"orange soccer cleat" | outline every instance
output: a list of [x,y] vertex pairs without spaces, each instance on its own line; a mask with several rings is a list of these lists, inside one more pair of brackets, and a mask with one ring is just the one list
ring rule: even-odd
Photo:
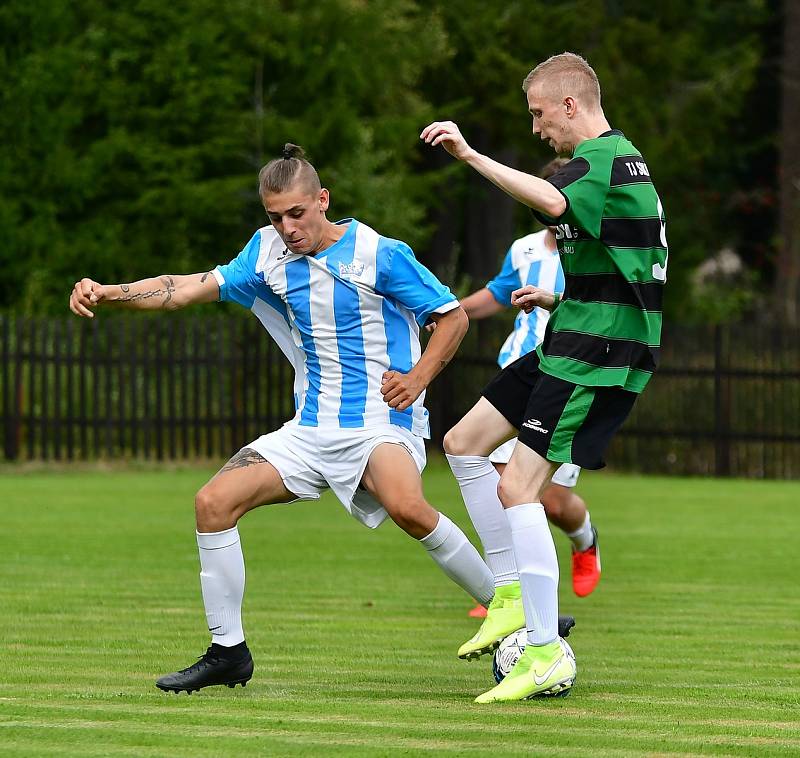
[[601,565],[597,531],[593,528],[594,539],[592,545],[584,551],[576,551],[573,547],[572,556],[572,583],[575,594],[580,597],[585,597],[592,593],[600,580],[601,570]]
[[472,618],[486,618],[487,612],[487,608],[479,603],[468,612],[468,616]]

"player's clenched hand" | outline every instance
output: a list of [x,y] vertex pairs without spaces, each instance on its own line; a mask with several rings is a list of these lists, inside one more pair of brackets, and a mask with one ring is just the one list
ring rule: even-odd
[[95,307],[105,298],[105,287],[102,285],[88,278],[84,278],[75,283],[73,290],[70,296],[69,305],[71,311],[79,316],[93,318],[94,314],[90,309]]
[[468,144],[462,135],[457,125],[451,121],[432,122],[422,130],[420,137],[425,143],[434,146],[441,144],[451,155],[460,160],[466,160],[472,152],[472,148]]
[[383,373],[381,392],[385,401],[390,407],[401,411],[411,406],[425,388],[425,384],[418,380],[411,374],[406,374],[396,371],[388,371]]
[[511,305],[522,309],[525,313],[529,313],[537,306],[550,310],[554,307],[555,301],[555,297],[553,293],[538,287],[531,285],[527,285],[512,292],[511,299]]

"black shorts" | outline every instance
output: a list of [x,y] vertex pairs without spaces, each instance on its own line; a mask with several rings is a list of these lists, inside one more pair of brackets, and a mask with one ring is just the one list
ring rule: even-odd
[[603,455],[612,437],[628,416],[638,395],[618,387],[601,387],[577,385],[542,372],[539,367],[539,358],[534,350],[504,368],[485,388],[482,394],[519,432],[518,439],[547,460],[558,463],[573,463],[588,469],[598,469],[605,466]]

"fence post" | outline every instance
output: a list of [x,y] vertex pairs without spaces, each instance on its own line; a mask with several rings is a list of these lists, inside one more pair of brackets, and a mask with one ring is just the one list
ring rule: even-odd
[[16,420],[16,414],[12,412],[14,397],[12,391],[11,368],[10,333],[10,316],[0,316],[0,323],[2,323],[2,382],[3,392],[2,403],[3,407],[4,447],[4,459],[13,460],[17,457],[16,442],[17,437]]
[[715,411],[714,415],[715,425],[715,476],[730,476],[730,391],[729,378],[727,374],[727,356],[725,350],[723,327],[717,323],[714,328],[714,383]]

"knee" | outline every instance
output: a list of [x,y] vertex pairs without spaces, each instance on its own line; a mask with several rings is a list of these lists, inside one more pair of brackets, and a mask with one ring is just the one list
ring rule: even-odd
[[528,502],[533,502],[538,500],[540,488],[537,482],[515,475],[513,471],[507,466],[501,476],[497,486],[497,494],[500,501],[504,508],[506,508]]
[[565,503],[570,494],[568,491],[564,494],[557,485],[546,487],[541,496],[541,501],[548,518],[558,520],[564,515]]
[[519,500],[518,493],[518,489],[512,479],[504,472],[499,481],[497,487],[497,494],[500,501],[504,508],[519,504],[524,501]]
[[216,532],[231,528],[236,525],[236,517],[221,495],[212,485],[208,484],[198,491],[195,497],[195,510],[197,530],[201,532]]
[[462,432],[458,424],[445,434],[443,441],[443,448],[447,454],[456,456],[469,455],[468,444],[466,437]]
[[420,539],[431,533],[435,528],[438,521],[438,514],[426,501],[415,498],[402,499],[386,508],[394,523],[415,539]]

